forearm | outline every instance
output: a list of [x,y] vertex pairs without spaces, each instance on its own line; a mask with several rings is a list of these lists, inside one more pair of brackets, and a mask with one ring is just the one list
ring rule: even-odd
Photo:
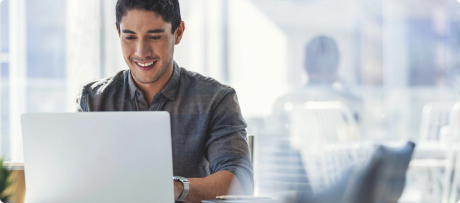
[[[190,187],[188,195],[184,202],[195,202],[199,203],[202,200],[211,199],[215,199],[216,196],[225,195],[243,195],[245,194],[241,184],[237,178],[231,172],[225,171],[221,171],[204,178],[190,178]],[[181,186],[182,182],[178,184]]]

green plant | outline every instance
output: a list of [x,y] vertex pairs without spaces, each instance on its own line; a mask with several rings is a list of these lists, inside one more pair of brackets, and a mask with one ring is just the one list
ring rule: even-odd
[[8,195],[4,194],[4,192],[12,183],[12,181],[8,180],[9,177],[11,173],[11,171],[4,168],[3,163],[3,158],[1,158],[0,161],[0,200],[3,202],[7,202],[7,201],[10,197],[10,195]]

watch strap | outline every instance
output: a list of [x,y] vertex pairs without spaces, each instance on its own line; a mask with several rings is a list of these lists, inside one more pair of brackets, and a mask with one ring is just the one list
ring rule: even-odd
[[173,179],[176,181],[182,182],[183,186],[183,190],[181,194],[177,200],[175,201],[182,201],[188,196],[189,188],[189,180],[186,178],[178,176],[174,176]]

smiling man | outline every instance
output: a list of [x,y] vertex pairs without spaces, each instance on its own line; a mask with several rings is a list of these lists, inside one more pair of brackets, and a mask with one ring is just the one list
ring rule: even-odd
[[[116,7],[116,27],[119,35],[124,58],[130,70],[121,71],[114,76],[84,85],[77,99],[77,111],[166,111],[170,113],[173,151],[173,174],[177,176],[174,185],[175,200],[190,202],[199,202],[204,199],[214,199],[217,195],[238,194],[253,194],[253,169],[249,157],[249,152],[246,140],[246,124],[241,114],[235,90],[212,79],[179,67],[173,59],[175,45],[179,44],[185,31],[185,25],[181,18],[178,0],[118,0]],[[151,132],[145,132],[147,136]]]

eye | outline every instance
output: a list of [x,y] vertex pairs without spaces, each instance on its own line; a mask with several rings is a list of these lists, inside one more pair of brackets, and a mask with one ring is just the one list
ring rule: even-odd
[[161,36],[151,36],[150,39],[152,39],[157,40],[161,38]]
[[132,36],[131,36],[126,36],[125,39],[127,40],[131,40],[136,38]]

